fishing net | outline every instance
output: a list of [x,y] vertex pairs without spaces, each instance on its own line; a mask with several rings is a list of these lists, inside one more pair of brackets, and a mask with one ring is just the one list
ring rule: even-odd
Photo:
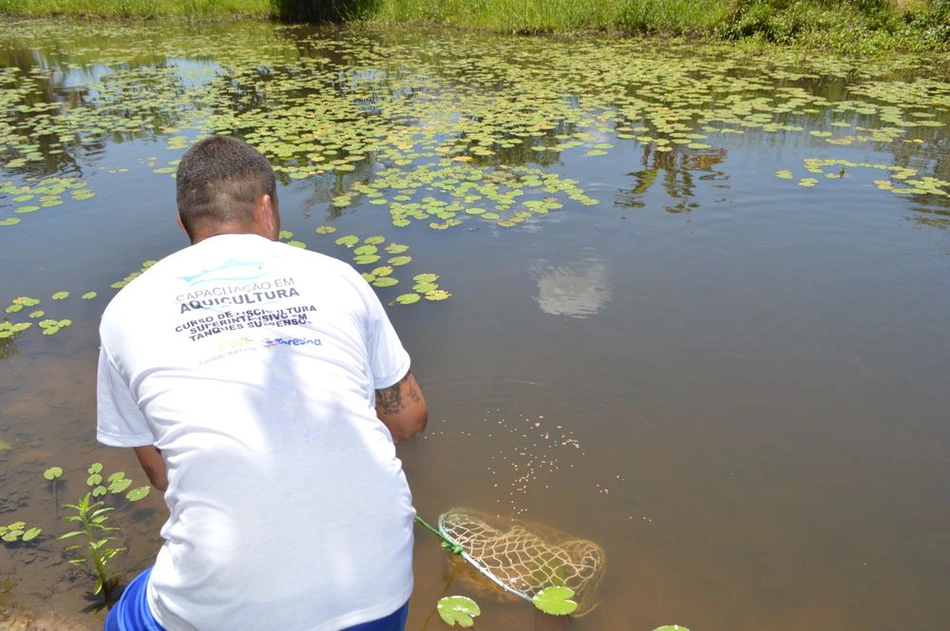
[[462,548],[461,556],[482,574],[504,590],[530,601],[539,592],[547,587],[566,586],[575,591],[573,600],[579,604],[575,615],[584,615],[596,606],[594,599],[596,588],[604,574],[606,561],[603,549],[593,542],[577,538],[544,525],[526,521],[492,516],[474,510],[457,508],[440,515],[438,525],[439,531],[446,539]]

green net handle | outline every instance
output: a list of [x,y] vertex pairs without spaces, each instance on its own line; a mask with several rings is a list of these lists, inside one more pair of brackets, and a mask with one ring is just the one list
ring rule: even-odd
[[457,555],[462,555],[464,551],[463,545],[453,541],[447,537],[441,532],[433,527],[420,517],[417,515],[414,520],[442,540],[442,548],[449,550]]

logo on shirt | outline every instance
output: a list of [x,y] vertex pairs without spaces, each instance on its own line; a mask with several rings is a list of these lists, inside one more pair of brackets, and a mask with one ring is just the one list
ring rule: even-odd
[[323,341],[319,338],[301,338],[293,337],[291,338],[273,338],[264,340],[263,345],[264,348],[272,348],[280,346],[321,346]]

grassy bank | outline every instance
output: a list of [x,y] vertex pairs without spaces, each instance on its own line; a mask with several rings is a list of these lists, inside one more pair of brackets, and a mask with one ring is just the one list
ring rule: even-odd
[[403,25],[440,25],[520,34],[597,32],[619,35],[646,35],[698,37],[803,46],[843,52],[870,53],[903,50],[917,51],[950,50],[950,0],[0,0],[0,14],[25,17],[76,16],[111,18],[151,18],[169,16],[208,18],[252,17],[301,21],[344,20]]
[[147,19],[162,17],[231,18],[271,18],[277,14],[275,0],[0,0],[0,14],[21,17],[46,17],[63,16],[92,18]]

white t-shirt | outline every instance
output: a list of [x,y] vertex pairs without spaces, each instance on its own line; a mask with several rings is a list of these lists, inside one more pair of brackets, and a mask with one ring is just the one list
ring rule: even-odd
[[166,461],[169,485],[164,497],[171,515],[161,531],[164,542],[155,563],[147,593],[154,618],[169,630],[335,630],[383,617],[407,602],[412,589],[413,510],[411,495],[389,431],[375,415],[375,390],[392,386],[409,372],[409,359],[375,293],[351,266],[331,258],[251,234],[214,236],[163,259],[122,290],[108,306],[102,318],[98,390],[98,438],[103,444],[124,447],[156,445]]

